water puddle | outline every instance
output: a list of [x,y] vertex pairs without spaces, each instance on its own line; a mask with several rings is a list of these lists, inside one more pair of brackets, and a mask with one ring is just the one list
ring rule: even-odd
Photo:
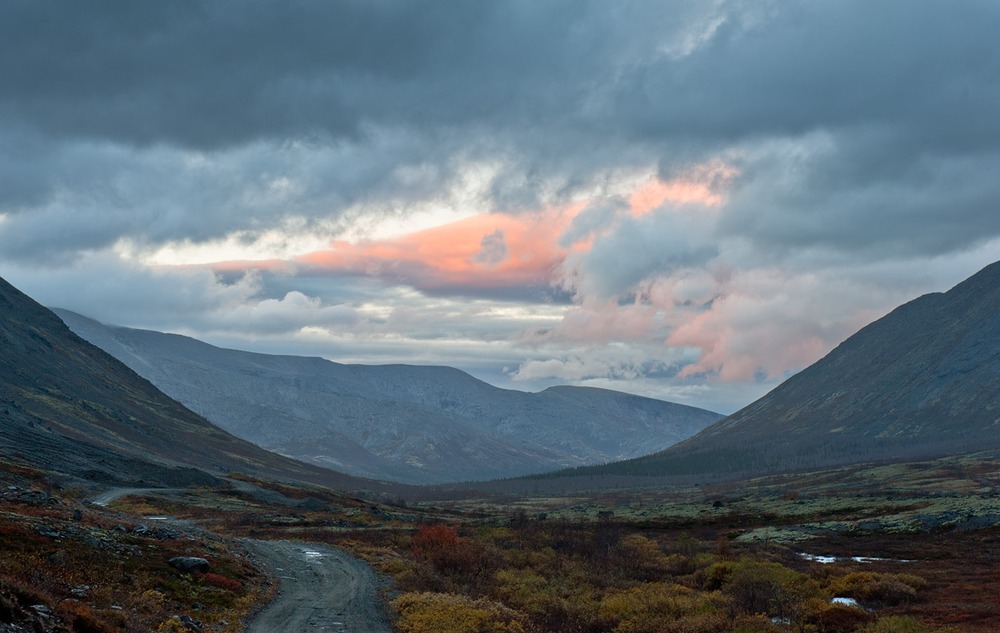
[[302,550],[302,552],[308,562],[316,561],[324,557],[324,554],[321,552],[313,550]]
[[860,563],[889,562],[910,563],[915,561],[908,559],[896,559],[879,557],[863,556],[840,557],[827,555],[815,555],[799,551],[798,555],[804,559],[822,564],[828,564],[848,561]]
[[844,597],[834,597],[831,601],[832,604],[839,604],[843,605],[857,608],[861,608],[860,604],[854,598]]

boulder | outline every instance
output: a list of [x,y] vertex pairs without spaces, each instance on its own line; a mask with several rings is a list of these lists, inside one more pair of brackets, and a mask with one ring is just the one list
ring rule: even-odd
[[209,568],[209,561],[200,557],[194,557],[184,556],[171,558],[168,562],[168,564],[182,572],[188,573],[195,572],[207,572]]

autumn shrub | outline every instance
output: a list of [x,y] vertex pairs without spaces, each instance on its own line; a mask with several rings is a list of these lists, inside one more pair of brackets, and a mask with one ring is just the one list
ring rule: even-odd
[[819,633],[854,633],[862,626],[874,620],[874,616],[869,612],[856,607],[842,604],[827,604],[805,617],[806,623]]
[[661,579],[667,574],[673,561],[664,555],[660,545],[655,541],[645,536],[638,534],[630,534],[620,539],[615,549],[613,561],[615,573],[620,577],[638,580],[649,581]]
[[923,589],[927,583],[923,578],[910,574],[897,574],[866,572],[855,572],[833,579],[830,584],[830,591],[835,595],[853,598],[862,603],[873,606],[894,606],[915,600],[919,590]]
[[696,558],[681,554],[670,554],[662,558],[658,563],[661,567],[664,575],[677,577],[690,575],[695,573],[698,569],[698,562]]
[[504,569],[495,574],[496,595],[506,604],[528,615],[533,622],[545,631],[601,631],[598,611],[598,593],[587,574],[579,570],[573,573],[544,576],[529,570]]
[[232,591],[237,591],[241,589],[241,583],[238,581],[217,573],[211,572],[207,572],[199,575],[199,577],[204,583],[215,587]]
[[950,627],[939,627],[925,623],[911,616],[885,616],[858,629],[858,633],[956,633],[956,630]]
[[401,633],[526,633],[525,625],[526,617],[522,614],[499,603],[488,599],[473,599],[465,596],[447,593],[404,593],[391,602],[399,615],[397,626]]
[[690,581],[693,587],[704,590],[710,591],[719,590],[728,581],[732,574],[736,563],[732,561],[719,561],[695,570]]
[[473,542],[468,539],[460,537],[454,527],[442,523],[430,526],[421,526],[411,540],[411,547],[416,557],[429,561],[438,573],[451,576],[470,576],[479,571],[485,561]]
[[631,588],[610,593],[600,601],[599,614],[608,631],[615,633],[713,633],[720,630],[729,620],[709,594],[697,592],[689,588],[669,583],[645,583]]
[[760,614],[797,621],[809,611],[809,601],[821,594],[818,585],[808,576],[787,568],[778,563],[744,559],[732,564],[731,572],[722,584],[722,592],[729,598],[731,611],[734,615],[745,614]]

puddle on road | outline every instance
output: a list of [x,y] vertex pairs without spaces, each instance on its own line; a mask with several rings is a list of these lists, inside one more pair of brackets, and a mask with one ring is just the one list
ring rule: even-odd
[[317,561],[325,556],[322,552],[317,551],[313,550],[301,550],[307,562]]

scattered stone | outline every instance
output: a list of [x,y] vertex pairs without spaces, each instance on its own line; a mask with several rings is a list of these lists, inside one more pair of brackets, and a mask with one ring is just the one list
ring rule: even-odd
[[187,615],[182,615],[176,616],[175,614],[171,619],[178,621],[188,630],[202,632],[202,623],[199,621],[194,619]]
[[52,614],[52,610],[48,606],[41,604],[37,604],[29,607],[44,618],[49,618]]
[[52,538],[57,539],[62,536],[61,532],[47,525],[42,524],[35,526],[35,531],[40,535],[47,538]]
[[188,573],[195,572],[207,572],[209,568],[209,561],[200,557],[184,556],[171,558],[168,562],[168,564],[182,572]]

